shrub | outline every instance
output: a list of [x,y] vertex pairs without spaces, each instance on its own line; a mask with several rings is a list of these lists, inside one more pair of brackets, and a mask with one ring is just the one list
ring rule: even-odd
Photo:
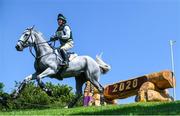
[[[46,83],[46,87],[51,90],[53,91],[52,96],[48,96],[40,87],[35,84],[35,82],[28,82],[22,92],[20,93],[17,99],[13,99],[11,98],[11,94],[0,92],[0,96],[3,98],[4,104],[2,101],[0,109],[32,109],[37,108],[42,109],[40,108],[58,107],[63,107],[70,103],[69,102],[73,100],[75,96],[76,95],[72,92],[73,88],[67,85],[61,85],[59,84],[55,85],[50,82],[48,82]],[[78,106],[82,105],[82,99],[75,105]],[[19,84],[17,81],[15,86],[17,87]],[[11,93],[14,93],[15,89],[14,91]],[[2,88],[4,87],[3,85]]]

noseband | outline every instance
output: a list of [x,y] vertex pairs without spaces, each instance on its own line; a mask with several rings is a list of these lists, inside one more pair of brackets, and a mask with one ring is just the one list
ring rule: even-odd
[[[32,33],[33,27],[32,29],[28,29],[29,32],[30,30],[30,32],[26,40],[25,41],[19,40],[17,41],[20,42],[20,43],[23,47],[28,46],[29,48],[29,50],[32,55],[32,57],[33,55],[35,59],[38,59],[46,55],[50,54],[52,53],[48,53],[42,56],[36,57],[38,56],[34,55],[34,53],[32,51],[32,47],[35,46],[39,46],[37,45],[48,43],[52,41],[48,41],[39,43],[35,43],[33,42]],[[27,43],[30,38],[32,41],[32,43]],[[26,44],[27,44],[27,45],[26,46]]]
[[[33,42],[32,33],[32,29],[27,29],[31,32],[30,33],[25,41],[19,40],[17,41],[21,43],[20,44],[24,47],[25,47],[27,43],[27,42],[29,39],[30,38],[31,38]],[[31,46],[32,46],[30,43],[26,46]]]

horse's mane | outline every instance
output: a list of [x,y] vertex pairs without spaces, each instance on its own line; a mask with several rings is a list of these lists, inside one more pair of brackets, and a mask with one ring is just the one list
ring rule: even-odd
[[37,29],[33,29],[33,32],[36,32],[34,33],[41,37],[45,40],[46,40],[45,35],[44,37],[43,33],[40,33],[42,32],[35,30]]
[[43,34],[35,29],[32,30],[37,34],[42,36]]

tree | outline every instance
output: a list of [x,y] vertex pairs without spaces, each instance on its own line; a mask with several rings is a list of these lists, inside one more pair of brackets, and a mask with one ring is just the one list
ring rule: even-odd
[[4,84],[1,82],[0,83],[0,92],[3,93]]
[[[25,87],[20,94],[19,94],[17,99],[13,99],[11,96],[11,94],[5,93],[3,91],[4,84],[1,83],[0,86],[1,96],[3,100],[1,100],[0,107],[1,111],[3,109],[31,109],[38,108],[43,109],[41,108],[57,107],[59,108],[64,107],[69,104],[69,102],[73,100],[75,96],[75,95],[72,90],[73,90],[73,88],[67,85],[61,85],[59,84],[55,85],[50,82],[48,82],[46,83],[46,87],[51,90],[52,90],[52,96],[48,96],[39,86],[34,83],[36,82],[28,82]],[[77,103],[76,106],[78,106],[82,105],[82,101],[81,101]],[[15,87],[19,86],[18,85],[18,82],[16,82]]]
[[[52,94],[53,95],[49,96],[38,86],[36,86],[35,82],[29,82],[23,90],[19,95],[19,96],[14,102],[14,106],[12,106],[16,109],[20,109],[35,108],[39,108],[56,107],[63,107],[67,105],[74,97],[75,95],[72,91],[72,87],[71,87],[67,85],[61,85],[59,84],[55,85],[50,82],[48,82],[46,83],[46,87],[51,90],[52,90]],[[16,87],[18,83],[16,81]]]

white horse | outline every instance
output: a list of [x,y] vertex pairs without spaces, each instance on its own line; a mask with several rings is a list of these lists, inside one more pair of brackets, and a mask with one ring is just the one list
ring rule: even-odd
[[88,56],[77,56],[70,61],[69,63],[69,67],[65,69],[61,68],[61,64],[62,60],[60,55],[56,53],[54,49],[46,42],[41,33],[36,31],[32,27],[25,30],[18,41],[16,45],[17,52],[18,51],[23,51],[24,48],[29,47],[31,52],[31,48],[33,47],[35,51],[35,61],[34,65],[36,72],[26,77],[22,82],[16,91],[14,95],[16,97],[22,90],[28,81],[36,79],[41,88],[48,93],[49,91],[41,80],[42,78],[47,77],[59,79],[64,78],[75,77],[76,83],[76,93],[77,97],[68,105],[68,107],[72,107],[81,96],[82,94],[82,88],[83,84],[87,81],[89,81],[98,89],[102,96],[103,94],[104,89],[99,82],[100,74],[104,74],[110,70],[110,66],[104,62],[102,61],[100,57],[96,57],[96,61],[90,57]]

